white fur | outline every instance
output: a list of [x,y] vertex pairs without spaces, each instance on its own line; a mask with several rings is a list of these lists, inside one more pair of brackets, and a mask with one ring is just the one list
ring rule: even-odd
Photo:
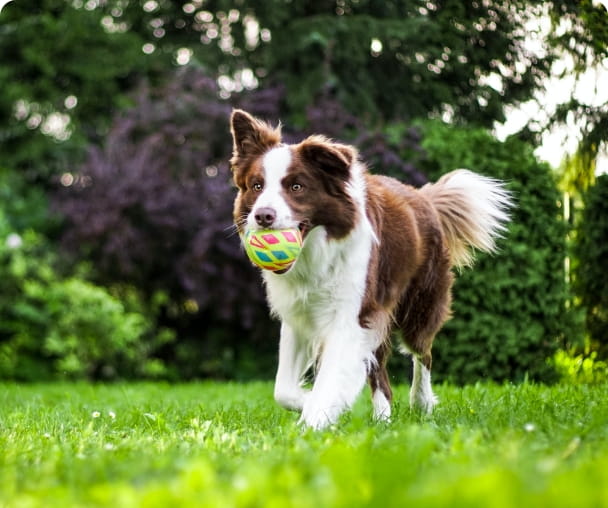
[[506,228],[505,224],[509,221],[508,209],[512,207],[513,203],[511,195],[502,182],[489,177],[483,176],[466,169],[460,169],[452,172],[444,185],[449,189],[458,189],[466,196],[476,221],[479,231],[479,241],[481,249],[491,252],[495,250],[495,240]]
[[277,214],[273,228],[277,229],[297,227],[298,223],[294,219],[291,210],[282,194],[282,187],[281,182],[286,175],[292,159],[291,151],[288,145],[282,145],[268,151],[264,156],[262,160],[262,164],[264,171],[264,189],[257,199],[253,208],[247,218],[247,225],[249,229],[254,230],[260,228],[255,219],[255,215],[260,208],[265,207],[273,208]]
[[347,190],[349,194],[353,199],[361,215],[365,216],[364,226],[369,228],[368,233],[372,235],[374,243],[379,244],[379,241],[374,230],[373,229],[370,222],[367,220],[365,212],[366,206],[366,193],[367,195],[366,182],[364,176],[364,167],[356,161],[351,168],[351,177],[347,185]]
[[[365,200],[365,189],[359,181],[349,188],[359,212],[356,226],[348,236],[340,240],[328,239],[326,230],[322,227],[316,227],[308,233],[301,253],[295,265],[285,274],[264,273],[271,310],[282,320],[279,360],[275,389],[275,399],[285,407],[302,410],[300,422],[314,429],[319,429],[335,423],[342,412],[351,407],[364,385],[369,367],[375,361],[374,352],[380,343],[382,333],[360,327],[358,318],[365,289],[368,266],[375,234],[364,212]],[[306,393],[301,387],[302,377],[311,365],[316,365],[316,375],[312,390]]]
[[428,414],[432,413],[433,409],[438,401],[432,390],[431,383],[431,376],[430,372],[414,354],[413,359],[413,377],[410,392],[410,406],[414,408],[418,408]]
[[372,396],[372,401],[374,412],[374,419],[378,421],[385,421],[389,423],[391,415],[391,407],[390,403],[382,391],[378,389],[379,390],[375,390]]
[[509,216],[508,210],[513,206],[512,196],[501,181],[475,173],[467,169],[459,169],[451,172],[445,182],[445,188],[458,190],[467,197],[467,201],[475,217],[475,221],[480,231],[480,248],[490,252],[495,250],[495,239],[500,236],[501,232],[505,231]]
[[451,251],[453,263],[459,267],[472,265],[474,258],[471,246],[486,252],[496,251],[495,239],[500,238],[510,217],[508,211],[513,205],[512,195],[500,181],[463,169],[459,169],[446,174],[435,184],[430,184],[422,188],[422,192],[429,192],[437,197],[433,202],[438,210],[450,216],[452,220],[443,221],[444,229]]

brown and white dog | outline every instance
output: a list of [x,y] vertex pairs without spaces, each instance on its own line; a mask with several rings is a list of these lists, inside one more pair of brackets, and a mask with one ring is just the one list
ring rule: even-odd
[[[238,191],[234,208],[234,221],[241,235],[246,230],[300,228],[305,241],[297,262],[284,274],[263,271],[271,311],[282,320],[279,359],[274,395],[279,405],[302,412],[300,422],[317,430],[335,422],[354,402],[367,380],[371,387],[375,419],[390,419],[392,394],[386,367],[392,327],[401,329],[406,349],[413,355],[413,376],[409,404],[430,413],[437,402],[430,383],[431,347],[436,333],[450,315],[452,267],[468,265],[472,262],[471,248],[493,252],[496,238],[504,230],[512,198],[501,182],[464,170],[453,171],[434,183],[417,189],[387,177],[369,174],[354,148],[314,135],[295,145],[282,144],[280,128],[274,128],[243,111],[235,109],[230,120],[234,146],[231,164]],[[311,390],[303,389],[303,377],[311,367],[315,368],[314,383]]]

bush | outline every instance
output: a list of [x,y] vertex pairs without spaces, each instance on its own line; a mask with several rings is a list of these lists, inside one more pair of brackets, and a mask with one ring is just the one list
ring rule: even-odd
[[[2,13],[2,35],[0,39],[0,119],[0,159],[5,167],[18,169],[35,185],[46,184],[52,175],[63,172],[74,158],[80,158],[87,140],[100,138],[105,131],[111,112],[126,105],[125,92],[131,89],[141,76],[149,73],[149,67],[156,58],[142,53],[141,48],[145,41],[131,30],[108,30],[107,22],[111,19],[99,4],[83,6],[83,2],[68,2],[61,0],[22,0],[11,4]],[[109,12],[113,6],[103,5]]]
[[437,122],[424,125],[423,146],[428,156],[423,165],[432,180],[455,168],[466,167],[482,174],[505,180],[517,201],[506,238],[499,242],[499,252],[493,256],[480,254],[474,267],[458,274],[454,290],[453,318],[439,334],[434,351],[434,371],[438,377],[461,383],[479,379],[520,380],[527,376],[537,380],[552,380],[555,374],[549,361],[565,339],[575,340],[570,312],[566,307],[568,296],[564,268],[567,228],[562,213],[560,196],[548,165],[537,162],[530,146],[514,138],[500,143],[484,130],[449,127]]
[[71,378],[111,378],[115,377],[156,376],[164,372],[163,364],[151,356],[158,344],[173,338],[171,334],[165,331],[155,336],[151,335],[152,323],[135,298],[129,298],[130,307],[107,290],[97,286],[78,276],[61,277],[55,268],[55,257],[46,240],[35,231],[16,232],[10,225],[0,206],[0,379],[41,380],[60,377]]
[[591,351],[587,350],[582,353],[576,350],[560,350],[556,352],[553,362],[561,380],[571,384],[598,384],[608,382],[608,363],[598,359],[597,351]]
[[237,305],[242,294],[259,297],[260,293],[252,288],[257,275],[240,250],[240,242],[232,226],[232,204],[234,195],[228,163],[231,147],[228,122],[231,106],[217,99],[218,88],[213,79],[186,69],[178,78],[161,90],[140,89],[135,107],[116,118],[103,147],[90,147],[88,160],[58,192],[55,201],[56,208],[67,217],[65,244],[69,251],[82,253],[94,262],[104,283],[129,281],[150,295],[160,289],[168,293],[173,300],[181,303],[193,298],[201,312],[213,308],[225,321],[240,320],[251,324],[250,307]]
[[141,87],[135,98],[135,107],[116,117],[103,145],[90,147],[88,158],[54,194],[54,208],[65,216],[64,252],[74,253],[95,265],[98,283],[110,286],[119,283],[137,287],[149,302],[160,292],[168,296],[160,308],[160,324],[175,329],[181,340],[163,349],[162,355],[172,367],[172,376],[182,378],[211,376],[227,377],[239,370],[240,357],[257,348],[268,354],[277,348],[269,339],[277,329],[269,320],[259,275],[246,258],[232,224],[232,208],[235,193],[228,164],[232,147],[229,132],[230,103],[219,99],[217,82],[197,69],[189,67],[182,70],[160,88]]
[[608,193],[608,175],[601,175],[596,180],[596,184],[589,188],[584,197],[584,207],[580,221],[577,227],[574,249],[574,263],[573,275],[575,291],[585,312],[586,331],[589,336],[590,348],[597,353],[600,358],[608,358],[608,285],[606,281],[606,261],[608,257]]

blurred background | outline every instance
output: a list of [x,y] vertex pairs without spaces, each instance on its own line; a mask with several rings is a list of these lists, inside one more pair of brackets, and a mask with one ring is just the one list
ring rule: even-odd
[[[461,0],[236,0],[16,0],[5,4],[0,13],[0,379],[31,381],[58,379],[268,379],[274,377],[279,325],[268,317],[260,275],[248,262],[230,222],[234,194],[228,165],[231,149],[228,121],[232,107],[241,107],[276,124],[280,119],[287,142],[318,132],[358,146],[371,171],[388,174],[417,187],[459,166],[506,180],[518,199],[513,221],[496,257],[479,256],[475,269],[461,272],[454,290],[454,317],[438,335],[434,351],[434,379],[459,383],[481,380],[594,381],[608,374],[608,176],[600,174],[608,129],[606,68],[608,60],[608,16],[604,2],[585,0],[523,1]],[[394,380],[406,380],[406,361],[396,356],[391,373]]]

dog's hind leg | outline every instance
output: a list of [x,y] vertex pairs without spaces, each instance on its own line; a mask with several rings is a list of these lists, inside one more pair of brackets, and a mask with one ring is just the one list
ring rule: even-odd
[[431,384],[431,354],[429,353],[421,357],[415,354],[413,356],[413,374],[412,383],[410,391],[410,406],[421,410],[428,414],[432,413],[433,409],[438,401],[437,397],[434,395]]
[[433,393],[431,385],[432,344],[435,336],[450,314],[451,295],[450,290],[453,278],[448,265],[444,264],[442,273],[438,265],[425,280],[424,284],[414,281],[404,296],[403,300],[398,312],[398,320],[407,350],[413,355],[413,376],[410,394],[410,407],[416,407],[427,413],[431,413],[438,400]]
[[392,393],[386,365],[390,351],[390,346],[388,342],[384,342],[376,349],[375,353],[376,363],[371,366],[368,375],[368,381],[371,389],[374,418],[379,421],[390,421],[391,409]]

